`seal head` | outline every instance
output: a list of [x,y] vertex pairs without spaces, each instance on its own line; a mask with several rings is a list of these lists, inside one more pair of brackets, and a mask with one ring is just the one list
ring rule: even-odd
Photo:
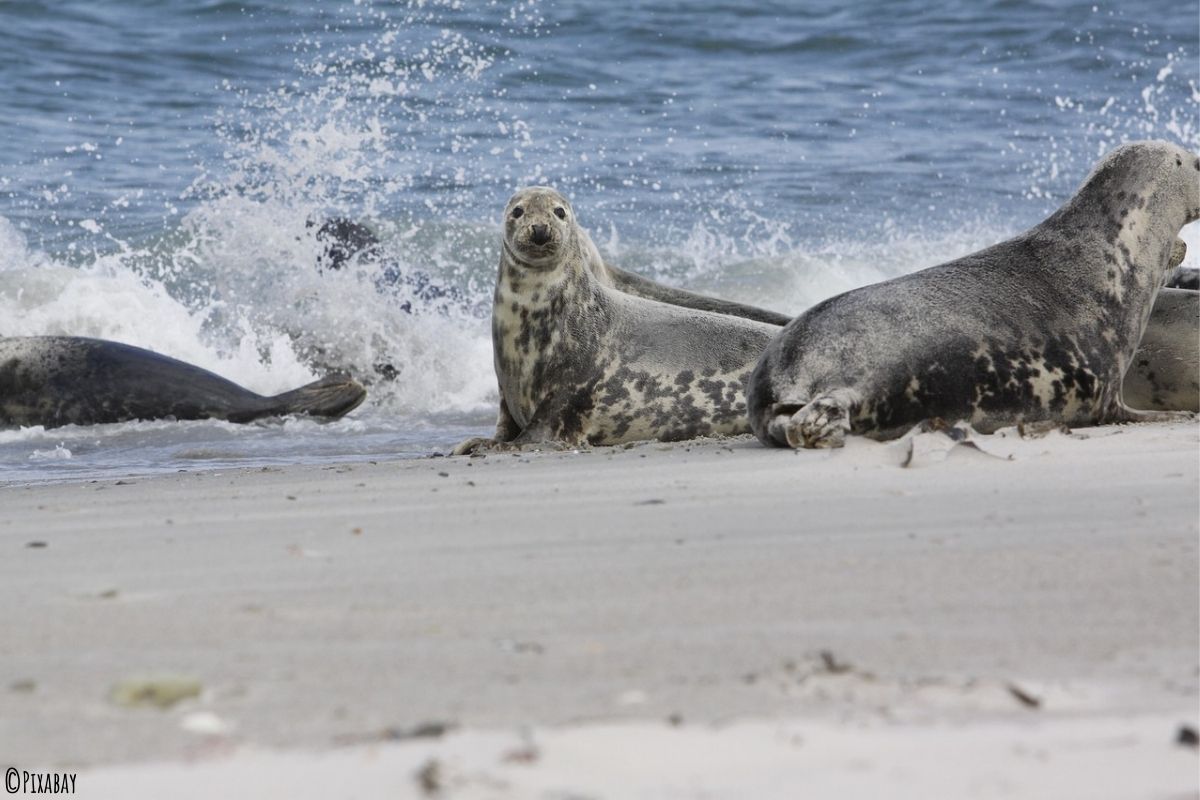
[[535,185],[519,191],[509,200],[504,213],[504,235],[503,246],[507,255],[517,264],[528,269],[545,270],[554,268],[560,261],[560,256],[569,249],[576,246],[575,237],[574,213],[568,200],[552,188]]

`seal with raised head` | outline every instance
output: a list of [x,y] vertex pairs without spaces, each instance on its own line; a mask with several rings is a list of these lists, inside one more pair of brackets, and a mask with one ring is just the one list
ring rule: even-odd
[[180,420],[212,418],[242,423],[269,416],[300,414],[337,419],[359,405],[365,397],[365,389],[347,376],[338,373],[291,391],[271,397],[259,395],[199,367],[137,347],[99,339],[57,336],[0,338],[0,427],[81,425],[170,418]]
[[942,265],[829,298],[790,322],[768,346],[750,380],[747,399],[753,431],[765,444],[796,447],[839,447],[848,432],[888,439],[929,418],[968,422],[983,433],[1020,422],[1050,420],[1076,426],[1176,418],[1178,413],[1134,410],[1121,399],[1121,387],[1165,278],[1177,236],[1183,225],[1200,218],[1200,158],[1170,143],[1146,142],[1122,146],[1103,158],[1069,202],[1036,227],[1006,242]]
[[764,322],[669,304],[628,294],[613,287],[594,243],[578,223],[568,199],[548,187],[529,187],[518,192],[508,201],[492,319],[494,358],[500,393],[500,413],[494,439],[471,439],[457,446],[455,453],[544,443],[607,445],[642,439],[680,440],[699,436],[748,433],[744,401],[745,383],[755,359],[779,328]]

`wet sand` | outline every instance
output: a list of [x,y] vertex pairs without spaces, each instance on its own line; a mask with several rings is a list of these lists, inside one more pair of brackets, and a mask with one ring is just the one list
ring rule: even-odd
[[[1024,440],[1012,433],[950,448],[941,433],[885,445],[858,439],[834,452],[772,452],[747,439],[571,452],[208,472],[74,484],[0,486],[0,754],[20,769],[78,771],[78,796],[213,796],[233,788],[249,796],[474,797],[793,797],[797,787],[852,797],[1185,797],[1197,793],[1197,750],[1175,743],[1182,727],[1196,727],[1200,668],[1197,541],[1200,524],[1200,427],[1192,423],[1099,428]],[[164,681],[182,691],[153,702]]]

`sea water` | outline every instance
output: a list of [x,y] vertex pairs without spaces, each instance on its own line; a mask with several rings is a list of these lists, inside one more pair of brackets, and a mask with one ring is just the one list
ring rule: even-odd
[[[1102,153],[1124,141],[1153,137],[1200,150],[1200,36],[1196,2],[960,1],[595,3],[584,0],[220,1],[13,0],[0,5],[0,336],[59,334],[102,337],[149,348],[205,367],[264,394],[284,391],[336,368],[370,381],[370,399],[343,421],[284,419],[239,426],[212,421],[0,430],[0,482],[90,478],[189,469],[424,455],[490,430],[497,400],[487,316],[498,253],[499,211],[516,187],[543,182],[564,191],[609,260],[666,282],[792,313],[833,294],[960,256],[1033,225],[1071,193]],[[381,236],[383,257],[339,270],[319,269],[318,224],[335,216],[361,221]],[[415,276],[449,293],[434,300],[397,275]],[[1188,230],[1189,266],[1199,264],[1200,236]]]

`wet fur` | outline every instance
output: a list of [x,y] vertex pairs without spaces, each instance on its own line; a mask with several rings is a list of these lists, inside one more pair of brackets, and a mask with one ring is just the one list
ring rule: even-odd
[[1054,420],[1076,426],[1159,418],[1162,414],[1134,411],[1122,401],[1120,389],[1164,281],[1179,229],[1200,216],[1200,158],[1165,142],[1122,146],[1102,160],[1073,198],[1046,221],[1016,238],[949,263],[833,297],[796,318],[771,342],[751,377],[747,404],[754,432],[763,443],[781,446],[838,446],[847,431],[887,439],[926,419],[965,420],[984,432],[1021,421]]
[[[617,289],[587,233],[577,225],[568,200],[545,186],[518,191],[506,208],[504,241],[493,307],[493,346],[502,405],[495,435],[491,440],[469,440],[455,450],[460,453],[490,447],[548,443],[564,445],[607,445],[642,439],[677,440],[716,434],[736,434],[750,431],[745,415],[745,382],[756,358],[778,328],[767,323],[673,305],[631,295]],[[551,241],[539,246],[533,242],[533,226],[546,226],[553,234]],[[556,217],[555,209],[562,209],[565,219]]]
[[338,417],[358,406],[366,396],[363,387],[343,375],[334,375],[272,398],[259,395],[201,368],[136,347],[103,340],[75,337],[46,336],[0,338],[0,426],[42,426],[81,425],[155,419],[189,420],[209,418],[243,422],[274,415],[307,413],[314,416]]

